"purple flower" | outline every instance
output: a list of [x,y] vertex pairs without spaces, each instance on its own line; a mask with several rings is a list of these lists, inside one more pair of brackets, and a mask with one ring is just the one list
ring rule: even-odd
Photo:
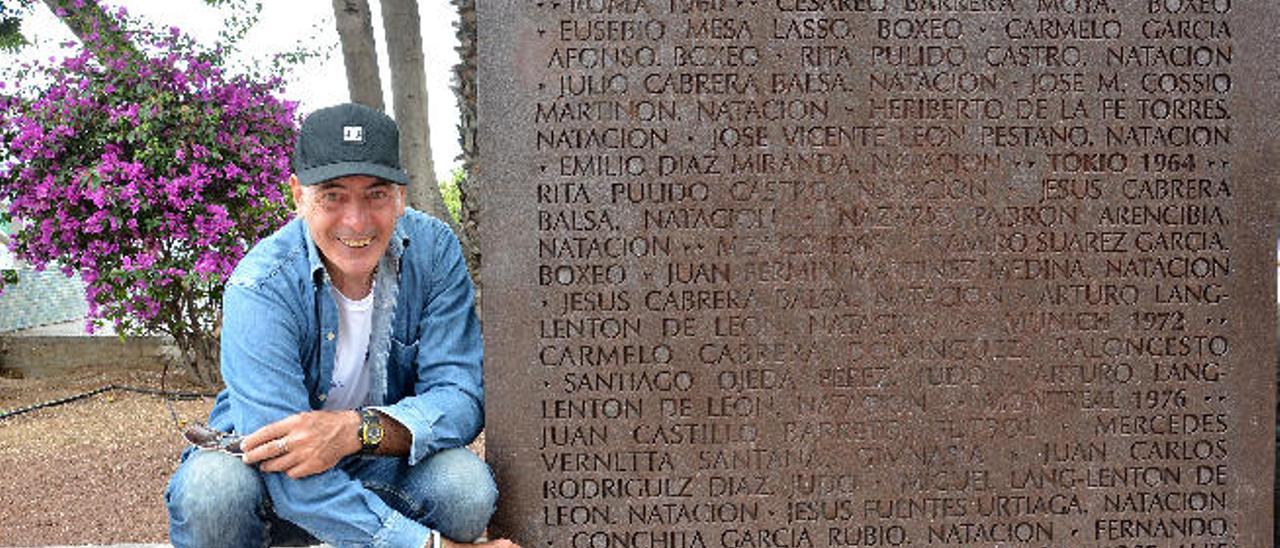
[[[0,202],[8,202],[7,214],[20,221],[12,242],[13,252],[39,269],[51,265],[79,274],[86,285],[90,330],[96,322],[113,322],[123,333],[186,332],[213,324],[219,313],[222,285],[248,246],[287,221],[291,214],[284,203],[284,188],[296,119],[296,103],[279,98],[277,80],[257,81],[217,66],[222,57],[200,48],[177,29],[152,30],[143,27],[128,34],[140,56],[103,47],[94,50],[76,45],[61,61],[19,69],[47,84],[0,96]],[[87,40],[102,45],[103,35],[123,28],[111,23],[88,34]],[[175,302],[202,302],[195,312],[187,312]],[[128,21],[122,9],[116,17]]]

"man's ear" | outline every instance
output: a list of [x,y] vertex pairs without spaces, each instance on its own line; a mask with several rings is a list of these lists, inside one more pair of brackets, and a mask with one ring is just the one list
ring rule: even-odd
[[295,208],[296,209],[301,205],[302,195],[302,187],[296,175],[297,174],[290,174],[289,185]]

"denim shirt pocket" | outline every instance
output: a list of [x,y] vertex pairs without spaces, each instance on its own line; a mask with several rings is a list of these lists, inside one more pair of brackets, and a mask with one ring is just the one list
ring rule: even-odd
[[[417,367],[416,360],[419,350],[419,342],[415,340],[409,344],[392,335],[389,361],[387,369],[389,391],[393,393],[388,394],[388,404],[407,396],[413,395],[413,388],[417,375]],[[397,394],[396,389],[390,387],[399,387],[405,392]]]

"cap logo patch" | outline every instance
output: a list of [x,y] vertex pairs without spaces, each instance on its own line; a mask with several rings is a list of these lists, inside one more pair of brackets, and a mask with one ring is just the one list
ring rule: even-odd
[[363,143],[364,141],[363,126],[343,126],[343,142],[348,143]]

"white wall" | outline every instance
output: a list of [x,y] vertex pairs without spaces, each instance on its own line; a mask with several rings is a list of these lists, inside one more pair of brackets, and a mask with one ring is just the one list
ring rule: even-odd
[[10,253],[8,249],[8,242],[6,234],[6,227],[2,224],[0,224],[0,270],[3,270],[16,268],[16,260]]

